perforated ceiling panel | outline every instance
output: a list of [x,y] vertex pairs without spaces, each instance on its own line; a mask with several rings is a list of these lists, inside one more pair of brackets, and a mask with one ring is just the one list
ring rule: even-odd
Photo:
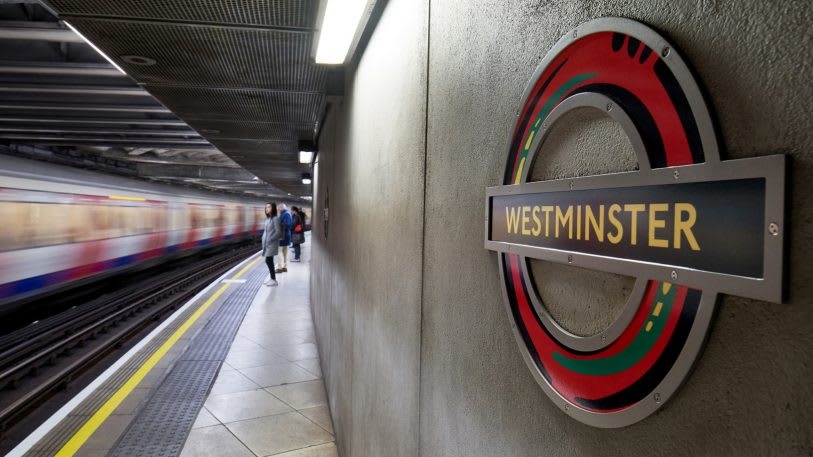
[[311,28],[318,2],[313,0],[165,0],[50,0],[51,4],[64,15],[123,17],[130,18],[153,19],[174,22],[196,22],[276,27]]
[[[317,0],[50,0],[62,18],[70,22],[123,68],[133,78],[164,105],[237,163],[267,182],[297,197],[310,194],[310,187],[301,184],[302,173],[309,172],[309,167],[298,163],[298,141],[312,141],[325,109],[326,70],[312,62],[312,48]],[[139,65],[127,62],[124,56],[140,56],[156,61],[151,65]]]
[[251,167],[261,165],[268,168],[261,178],[265,179],[269,179],[280,181],[289,181],[294,185],[301,185],[301,173],[309,171],[307,166],[303,166],[298,170],[287,167],[283,167],[283,161],[271,159],[259,156],[255,158],[238,159],[240,164],[245,167]]
[[310,138],[314,133],[314,126],[311,122],[302,124],[273,122],[254,122],[226,121],[193,119],[189,121],[189,125],[196,130],[205,134],[211,142],[220,139],[237,139],[244,138],[267,139],[277,139],[295,142],[299,139]]
[[[210,87],[260,88],[297,91],[324,91],[324,69],[311,62],[310,51],[312,37],[309,33],[212,26],[195,26],[159,23],[128,22],[121,20],[104,20],[77,18],[71,21],[92,41],[105,43],[106,52],[130,75],[141,83]],[[126,62],[120,56],[143,56],[157,61],[153,66],[141,66]]]
[[269,122],[282,122],[296,124],[317,122],[324,95],[316,92],[308,93],[269,91],[246,89],[210,89],[168,86],[147,86],[148,91],[180,117],[188,121],[198,119],[211,120]]
[[274,155],[279,156],[284,154],[295,160],[298,158],[293,154],[297,152],[297,143],[292,141],[270,140],[221,139],[215,139],[211,141],[221,150],[227,153],[231,152],[235,154],[251,154]]

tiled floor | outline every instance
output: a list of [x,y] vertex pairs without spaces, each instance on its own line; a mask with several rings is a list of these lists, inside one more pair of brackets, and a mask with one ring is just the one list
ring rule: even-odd
[[280,286],[271,288],[262,286],[247,314],[210,394],[188,438],[182,457],[204,456],[221,457],[337,457],[333,433],[315,341],[309,301],[309,245],[305,243],[301,263],[289,263],[287,273],[276,274]]

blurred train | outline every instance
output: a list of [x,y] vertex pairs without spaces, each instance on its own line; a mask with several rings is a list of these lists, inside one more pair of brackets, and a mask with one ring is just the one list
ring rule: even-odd
[[0,155],[0,307],[21,299],[61,289],[131,267],[151,264],[205,247],[259,237],[264,219],[264,201],[243,200],[185,188],[177,188],[131,179],[111,176]]

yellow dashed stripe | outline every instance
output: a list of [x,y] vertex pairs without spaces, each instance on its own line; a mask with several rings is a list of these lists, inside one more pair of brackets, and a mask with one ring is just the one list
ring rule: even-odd
[[[73,456],[81,447],[146,376],[151,370],[208,308],[229,287],[230,283],[225,283],[182,324],[148,360],[144,362],[134,374],[126,381],[124,385],[109,398],[55,455],[58,457]],[[259,261],[259,257],[238,272],[232,279],[237,279]]]
[[653,323],[652,321],[648,321],[646,327],[646,332],[648,332],[652,329],[653,325]]
[[658,317],[662,309],[663,305],[663,303],[662,302],[658,302],[656,305],[655,309],[652,314],[654,315],[652,316]]
[[514,184],[520,184],[521,182],[522,171],[524,166],[525,161],[526,157],[522,157],[522,158],[519,165],[517,169],[517,171]]
[[530,147],[532,142],[535,135],[535,131],[531,131],[530,135],[529,135],[524,149],[528,151]]

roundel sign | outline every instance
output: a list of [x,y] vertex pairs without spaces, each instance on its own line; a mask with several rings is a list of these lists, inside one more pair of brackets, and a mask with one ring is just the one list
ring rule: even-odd
[[[563,37],[545,57],[526,88],[510,142],[502,185],[486,189],[485,248],[497,251],[505,304],[524,358],[543,390],[564,411],[577,420],[598,427],[623,427],[649,416],[670,398],[688,375],[706,339],[719,293],[777,302],[782,300],[785,170],[785,157],[780,155],[750,159],[721,161],[710,113],[688,67],[665,38],[643,24],[626,19],[606,18],[584,23]],[[620,124],[637,156],[638,168],[631,172],[534,182],[529,173],[552,127],[569,111],[576,109],[598,109]],[[537,293],[537,284],[544,288],[545,278],[534,278],[529,259],[538,259],[635,277],[635,284],[618,318],[598,335],[582,336],[570,333],[554,320]]]

